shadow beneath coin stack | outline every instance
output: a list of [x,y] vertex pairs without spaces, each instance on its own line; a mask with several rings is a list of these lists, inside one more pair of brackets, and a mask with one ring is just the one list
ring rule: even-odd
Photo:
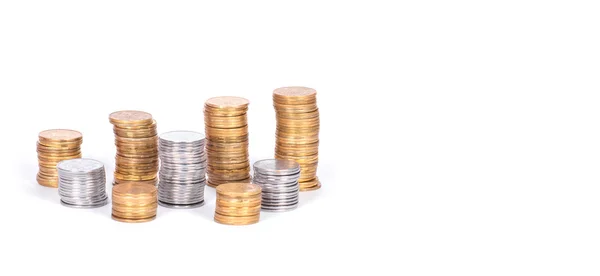
[[25,164],[18,167],[19,173],[21,177],[25,183],[25,185],[21,185],[23,189],[25,189],[27,193],[45,201],[51,202],[54,204],[60,204],[60,199],[56,188],[46,187],[39,184],[36,179],[37,171],[37,166],[30,164]]
[[214,221],[214,216],[216,201],[216,189],[208,186],[205,187],[204,196],[205,204],[201,207],[194,209],[194,214],[198,216],[200,216],[204,219],[210,221]]

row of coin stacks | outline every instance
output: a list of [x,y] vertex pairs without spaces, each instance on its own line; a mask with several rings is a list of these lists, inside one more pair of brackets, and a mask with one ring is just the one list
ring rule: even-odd
[[[316,90],[304,87],[284,87],[273,91],[273,100],[277,121],[275,159],[257,161],[254,166],[255,179],[250,178],[249,143],[247,112],[250,101],[240,97],[216,97],[208,99],[204,106],[205,134],[189,131],[174,131],[158,134],[156,120],[147,112],[130,110],[113,112],[108,116],[115,135],[116,152],[112,194],[112,218],[122,222],[143,222],[155,219],[158,205],[170,208],[196,208],[204,205],[204,185],[217,188],[216,206],[214,220],[220,224],[239,225],[253,224],[259,221],[261,211],[281,212],[296,209],[299,199],[298,192],[318,189],[321,185],[316,175],[318,160],[319,113],[316,104]],[[81,132],[64,129],[53,129],[40,132],[37,145],[39,169],[37,180],[40,185],[58,188],[62,205],[74,208],[98,208],[108,203],[104,165],[97,160],[82,158],[81,147],[83,139]]]

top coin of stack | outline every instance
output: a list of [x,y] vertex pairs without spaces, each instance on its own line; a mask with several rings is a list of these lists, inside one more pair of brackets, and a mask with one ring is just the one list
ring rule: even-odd
[[319,114],[316,102],[316,90],[304,87],[284,87],[273,90],[273,98],[277,122],[276,137],[275,158],[293,160],[299,163],[301,168],[301,172],[299,181],[300,191],[307,191],[319,189],[321,184],[316,174],[318,162],[319,130],[320,123]]
[[208,161],[207,171],[208,177],[207,185],[215,187],[221,184],[231,182],[250,182],[250,167],[248,151],[248,134],[247,117],[246,113],[248,109],[249,101],[245,98],[224,96],[226,97],[217,97],[208,99],[205,104],[204,111],[206,138],[206,150]]
[[39,171],[37,175],[37,180],[40,185],[57,188],[58,186],[58,177],[57,164],[62,161],[77,158],[81,158],[81,152],[80,147],[82,143],[82,134],[78,131],[63,129],[54,129],[50,130],[46,130],[39,133],[39,140],[37,143],[37,149],[39,165]]
[[115,141],[117,148],[116,163],[116,167],[114,175],[114,184],[118,184],[130,181],[141,182],[149,184],[156,185],[159,162],[158,153],[158,142],[156,126],[156,122],[149,113],[138,111],[120,111],[109,114],[109,121],[114,125]]

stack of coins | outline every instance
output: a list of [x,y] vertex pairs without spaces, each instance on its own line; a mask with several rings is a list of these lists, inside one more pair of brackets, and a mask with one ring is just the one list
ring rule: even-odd
[[117,147],[116,162],[116,166],[114,176],[114,184],[118,184],[129,181],[142,182],[149,184],[156,185],[157,181],[157,174],[159,165],[158,150],[158,143],[156,126],[156,122],[149,113],[138,111],[118,111],[109,115],[109,120],[114,125],[115,143]]
[[144,222],[153,220],[156,216],[157,208],[157,190],[155,186],[140,182],[128,182],[113,186],[112,192],[112,218],[118,221],[125,222]]
[[247,225],[259,222],[261,205],[261,187],[255,184],[247,183],[227,183],[218,186],[216,189],[217,193],[217,199],[214,220],[219,223],[233,225]]
[[263,210],[267,211],[280,212],[292,210],[298,206],[299,198],[299,187],[300,167],[297,162],[290,160],[268,159],[255,162],[253,166],[254,172],[253,183],[258,184],[262,189],[262,200],[261,205]]
[[207,169],[208,177],[208,186],[215,187],[223,183],[236,182],[250,182],[250,167],[248,149],[248,130],[246,113],[248,109],[249,101],[242,97],[213,97],[206,101],[204,111],[206,135],[206,149],[208,160],[208,165]]
[[204,193],[206,182],[206,156],[204,151],[205,143],[205,135],[200,133],[189,131],[174,131],[165,133],[159,135],[159,153],[161,164],[159,174],[158,198],[159,204],[166,207],[179,208],[190,208],[199,207],[204,204]]
[[94,208],[103,206],[108,203],[108,199],[105,188],[106,186],[106,176],[103,163],[90,159],[72,159],[59,162],[57,166],[59,178],[58,191],[61,198],[61,203],[65,206],[77,208]]
[[318,161],[319,131],[319,113],[316,102],[316,90],[304,87],[284,87],[273,90],[273,98],[277,122],[276,137],[275,158],[293,160],[299,163],[301,167],[301,171],[299,183],[300,187],[300,191],[307,191],[319,189],[321,184],[316,174]]
[[39,165],[39,171],[37,175],[37,182],[41,185],[54,188],[58,187],[58,172],[56,166],[60,161],[77,158],[81,158],[81,152],[80,147],[82,143],[82,134],[78,131],[63,129],[54,129],[50,130],[46,130],[39,133],[39,139],[37,143],[37,149]]

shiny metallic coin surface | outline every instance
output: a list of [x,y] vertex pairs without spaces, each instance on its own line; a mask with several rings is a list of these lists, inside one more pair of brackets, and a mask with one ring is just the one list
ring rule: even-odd
[[262,198],[261,206],[263,210],[277,212],[289,211],[297,208],[299,201],[299,195],[300,189],[299,182],[301,171],[300,166],[297,162],[289,160],[271,159],[256,161],[253,165],[254,171],[253,183],[261,186],[262,190],[261,194]]
[[159,155],[161,163],[159,173],[158,196],[158,203],[162,206],[172,208],[196,208],[204,205],[204,192],[206,184],[206,178],[207,158],[205,152],[205,135],[201,133],[190,131],[172,131],[164,133],[159,136]]
[[58,177],[58,191],[61,199],[61,203],[65,206],[76,208],[94,208],[103,206],[108,203],[108,197],[106,193],[106,173],[104,169],[104,165],[99,161],[91,159],[72,159],[63,161],[57,163]]

